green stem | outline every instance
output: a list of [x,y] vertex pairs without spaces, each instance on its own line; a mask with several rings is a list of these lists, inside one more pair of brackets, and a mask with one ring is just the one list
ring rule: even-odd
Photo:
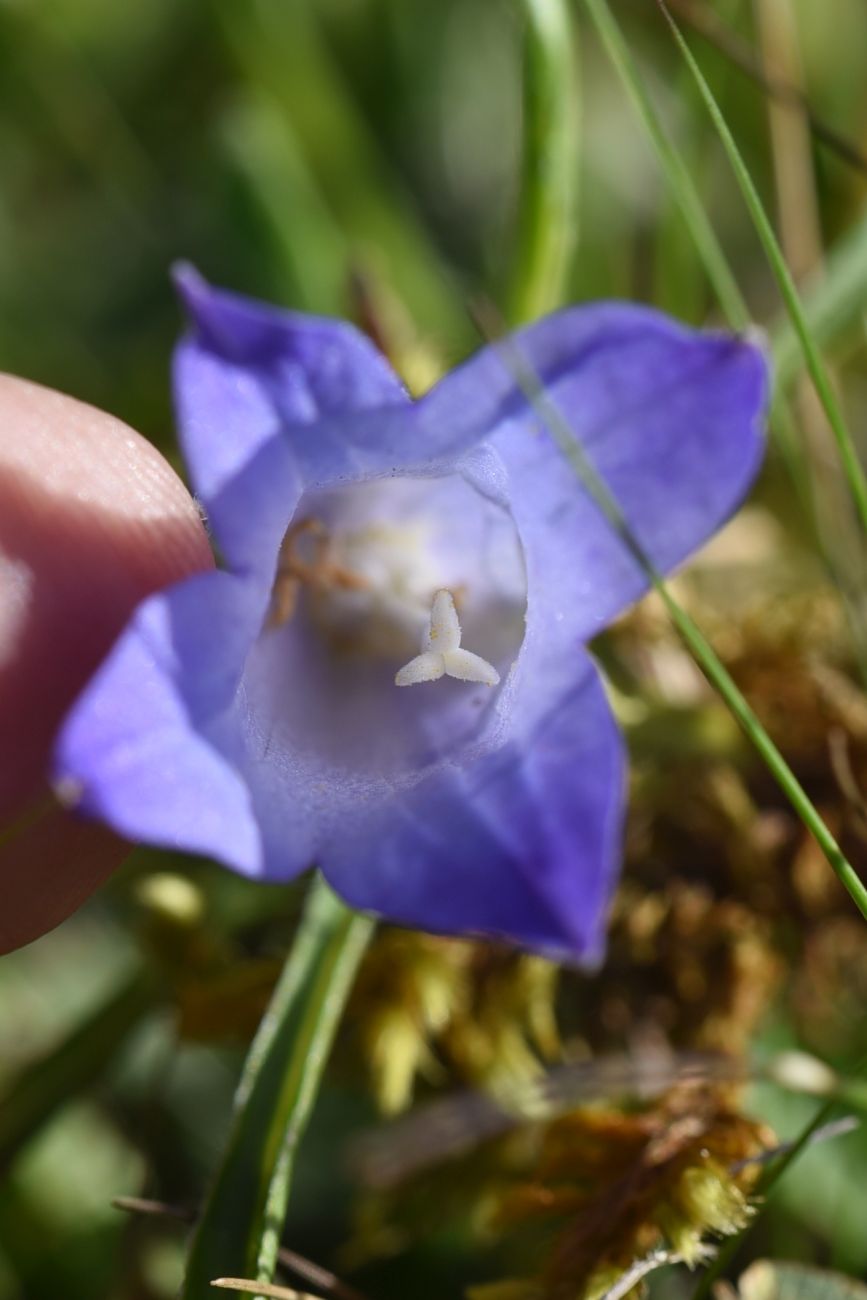
[[679,29],[663,0],[656,1],[692,74],[728,157],[779,288],[804,356],[805,363],[837,444],[844,472],[863,528],[867,531],[867,480],[836,398],[830,378],[812,336],[797,289],[760,198],[730,130],[706,80]]
[[510,317],[516,323],[534,319],[562,304],[566,292],[577,228],[577,200],[580,148],[577,62],[574,47],[575,35],[567,0],[521,0],[526,18],[524,85],[524,143],[519,234],[510,304]]
[[210,1283],[220,1275],[249,1276],[268,1283],[273,1277],[298,1144],[306,1128],[322,1077],[325,1064],[361,956],[372,932],[374,922],[349,910],[318,875],[312,883],[297,938],[249,1053],[238,1090],[234,1120],[225,1153],[192,1240],[182,1300],[203,1300],[214,1295]]

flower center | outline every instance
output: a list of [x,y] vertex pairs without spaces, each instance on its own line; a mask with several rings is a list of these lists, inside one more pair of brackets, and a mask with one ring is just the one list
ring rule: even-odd
[[476,734],[487,707],[498,707],[492,688],[517,659],[524,633],[526,574],[520,541],[511,514],[457,473],[434,477],[399,477],[306,492],[291,522],[278,558],[269,617],[248,658],[244,684],[245,705],[265,753],[278,754],[286,772],[305,772],[306,790],[313,799],[322,763],[341,768],[356,788],[370,790],[379,781],[407,780]]
[[513,658],[522,636],[526,586],[522,552],[513,521],[503,509],[486,499],[458,474],[435,478],[397,478],[308,493],[289,527],[280,551],[265,639],[283,628],[292,641],[300,639],[338,672],[349,671],[356,682],[364,664],[382,673],[382,680],[402,686],[448,678],[490,686],[497,684],[504,664]]
[[431,604],[442,578],[429,546],[429,529],[422,520],[400,524],[369,522],[359,528],[332,531],[321,518],[307,516],[292,524],[283,540],[268,625],[277,628],[295,615],[302,593],[306,592],[308,618],[334,651],[399,659],[419,648],[430,618]]

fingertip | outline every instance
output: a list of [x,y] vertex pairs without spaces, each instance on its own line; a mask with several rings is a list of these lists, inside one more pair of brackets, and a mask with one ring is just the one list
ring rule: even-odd
[[[67,708],[104,656],[139,601],[153,591],[214,564],[197,504],[165,458],[143,437],[114,417],[69,397],[10,375],[0,375],[0,718],[0,831],[45,798],[48,758],[54,733]],[[12,948],[58,923],[121,861],[127,849],[120,840],[57,809],[13,836],[0,841],[0,886],[4,901],[0,946]]]

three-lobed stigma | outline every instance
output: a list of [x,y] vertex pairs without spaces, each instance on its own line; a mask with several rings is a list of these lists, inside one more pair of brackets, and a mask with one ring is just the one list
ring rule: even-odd
[[435,594],[432,604],[429,627],[424,638],[421,653],[412,659],[397,672],[394,683],[398,686],[406,686],[437,680],[445,675],[464,681],[481,683],[492,687],[498,684],[500,678],[496,669],[485,659],[461,647],[461,630],[452,593],[446,589],[440,589]]

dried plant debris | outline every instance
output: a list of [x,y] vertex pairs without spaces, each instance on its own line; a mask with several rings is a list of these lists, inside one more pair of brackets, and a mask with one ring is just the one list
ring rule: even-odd
[[543,1300],[565,1300],[574,1296],[596,1300],[639,1260],[664,1247],[691,1265],[707,1257],[709,1238],[728,1236],[744,1227],[752,1211],[747,1195],[757,1175],[749,1164],[736,1176],[730,1170],[772,1143],[770,1132],[733,1110],[720,1089],[687,1085],[673,1090],[653,1109],[632,1113],[613,1109],[583,1110],[555,1121],[546,1132],[532,1177],[504,1193],[493,1216],[495,1225],[506,1232],[532,1222],[552,1226],[553,1233],[539,1279]]
[[[719,706],[652,598],[619,624],[604,647],[632,745],[634,786],[627,836],[627,866],[609,930],[609,953],[603,970],[569,998],[573,977],[565,981],[563,1032],[568,1039],[577,1033],[593,1051],[629,1047],[654,1034],[677,1046],[745,1052],[773,1003],[791,1018],[804,1042],[819,1054],[845,1042],[854,1055],[864,1047],[852,1043],[850,1006],[867,978],[867,933],[825,860]],[[678,584],[678,595],[705,628],[735,678],[858,869],[867,868],[867,698],[858,682],[844,616],[827,590],[805,588],[801,570],[794,580],[782,559],[783,543],[754,545],[751,533],[744,551],[750,563],[708,564]],[[738,525],[743,536],[756,524],[755,512]]]
[[867,945],[864,933],[864,924],[860,917],[834,916],[817,926],[804,945],[802,961],[793,973],[791,1005],[805,1045],[822,1057],[850,1053],[854,1027],[863,1023],[863,1013],[867,1000]]
[[372,1078],[375,1096],[384,1113],[395,1114],[410,1102],[418,1076],[432,1083],[461,1081],[479,1085],[506,1099],[511,1090],[540,1075],[544,1063],[556,1059],[560,1051],[554,1006],[559,972],[553,962],[489,945],[388,929],[380,932],[366,958],[354,991],[349,1023],[356,1025],[355,1046],[360,1048]]
[[595,1300],[634,1265],[660,1249],[692,1265],[707,1257],[710,1241],[740,1230],[752,1213],[748,1196],[758,1174],[753,1159],[774,1143],[770,1131],[738,1113],[731,1100],[731,1088],[699,1083],[679,1083],[649,1108],[584,1107],[553,1120],[529,1122],[476,1149],[470,1157],[432,1167],[399,1186],[363,1197],[351,1259],[404,1249],[412,1240],[453,1223],[468,1226],[491,1244],[500,1244],[514,1263],[514,1278],[471,1291],[473,1300],[530,1300]]
[[676,878],[659,890],[643,889],[631,880],[620,893],[613,916],[610,955],[603,972],[593,981],[595,1012],[592,1019],[581,1001],[580,1031],[595,1048],[622,1043],[629,1046],[648,1036],[679,1045],[743,1054],[777,986],[782,963],[772,946],[768,921],[732,899],[717,899],[707,887]]

